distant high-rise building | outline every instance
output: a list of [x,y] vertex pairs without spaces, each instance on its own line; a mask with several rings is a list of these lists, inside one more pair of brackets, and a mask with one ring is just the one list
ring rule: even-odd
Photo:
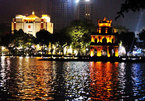
[[93,19],[94,15],[94,2],[93,1],[95,0],[76,0],[75,7],[75,18],[80,20],[83,19],[93,20],[94,18]]
[[48,12],[52,18],[52,22],[53,20],[55,27],[54,25],[54,30],[57,31],[58,31],[69,25],[70,23],[73,19],[73,1],[75,0],[49,0],[48,5]]
[[[47,5],[48,3],[47,8],[48,15],[49,13],[52,19],[53,24],[54,22],[54,30],[55,32],[59,31],[64,28],[68,26],[73,20],[77,20],[86,19],[92,20],[92,22],[97,22],[95,18],[93,17],[95,17],[94,8],[94,1],[96,0],[48,0]],[[41,4],[45,5],[45,3],[44,2]],[[44,1],[46,2],[45,0]]]

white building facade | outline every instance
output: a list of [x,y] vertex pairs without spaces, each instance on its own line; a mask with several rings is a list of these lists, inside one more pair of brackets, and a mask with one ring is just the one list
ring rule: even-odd
[[18,15],[14,18],[13,19],[11,27],[12,33],[14,33],[14,30],[18,30],[22,29],[25,33],[30,34],[31,34],[35,37],[36,37],[36,33],[41,30],[46,30],[52,34],[53,34],[53,23],[50,22],[50,16],[49,16],[45,14],[43,14],[41,18],[37,16],[36,16],[34,12],[32,12],[32,14],[28,16],[20,15]]

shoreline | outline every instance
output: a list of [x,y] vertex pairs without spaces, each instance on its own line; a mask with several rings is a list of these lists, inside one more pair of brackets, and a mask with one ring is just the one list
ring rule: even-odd
[[[87,62],[91,61],[98,62],[96,61],[107,62],[145,62],[145,56],[129,56],[115,57],[97,57],[83,56],[68,56],[54,55],[34,55],[28,56],[24,55],[26,56],[22,55],[24,56],[20,55],[5,55],[3,56],[16,57],[39,57],[39,59],[37,60],[44,61],[89,61]],[[0,57],[2,57],[1,55]]]

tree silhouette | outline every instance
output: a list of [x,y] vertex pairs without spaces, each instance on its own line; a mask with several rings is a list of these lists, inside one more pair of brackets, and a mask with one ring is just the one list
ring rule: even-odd
[[124,13],[130,11],[130,10],[134,12],[144,9],[145,9],[145,0],[125,0],[124,3],[122,3],[120,10],[117,14],[117,17],[114,19],[118,19],[120,16],[124,17]]
[[36,33],[37,41],[41,43],[41,44],[45,44],[48,45],[50,41],[51,43],[52,39],[53,41],[51,33],[47,32],[49,31],[44,30],[40,30],[40,31]]
[[119,37],[120,41],[122,41],[123,47],[124,45],[127,51],[131,51],[133,47],[132,47],[134,44],[136,40],[135,38],[135,34],[132,32],[124,32],[120,33],[118,37]]
[[139,36],[139,38],[141,41],[142,39],[145,46],[145,29],[144,29],[138,34]]

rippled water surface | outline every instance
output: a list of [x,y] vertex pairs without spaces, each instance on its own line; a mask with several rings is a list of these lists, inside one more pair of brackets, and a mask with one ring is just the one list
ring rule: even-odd
[[48,61],[39,61],[38,58],[34,58],[12,57],[1,57],[0,60],[0,100],[4,101],[9,100],[15,101],[16,100],[40,100],[71,101],[92,101],[96,100],[103,101],[109,101],[120,100],[131,101],[135,100],[136,101],[145,99],[145,63],[120,63],[116,62],[112,63],[108,62],[78,62]]

